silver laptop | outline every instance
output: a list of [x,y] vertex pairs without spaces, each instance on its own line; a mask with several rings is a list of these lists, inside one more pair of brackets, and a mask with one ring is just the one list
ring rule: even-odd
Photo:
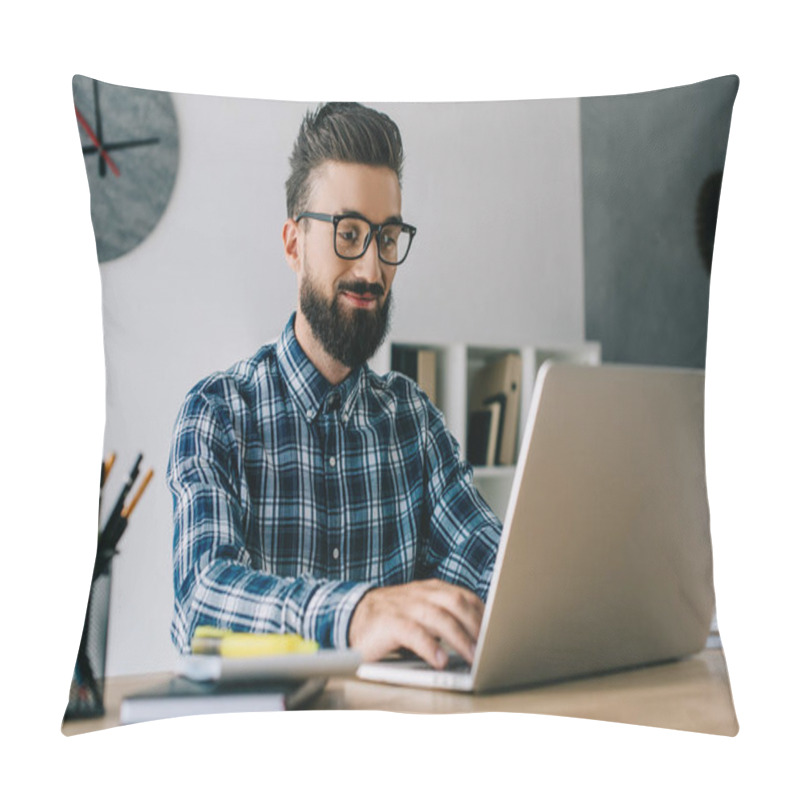
[[357,675],[366,680],[477,692],[524,686],[680,658],[704,649],[714,604],[704,451],[704,371],[618,365],[586,366],[549,362],[540,369],[522,442],[494,572],[473,664],[439,671],[418,660],[396,659],[360,665]]

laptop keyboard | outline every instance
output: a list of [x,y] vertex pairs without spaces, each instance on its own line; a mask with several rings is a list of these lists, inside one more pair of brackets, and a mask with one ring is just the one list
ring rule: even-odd
[[449,658],[445,670],[449,672],[453,672],[461,674],[470,673],[471,669],[471,665],[461,656],[457,654],[452,654]]
[[[404,650],[386,657],[382,661],[413,669],[426,670],[435,670],[429,664],[420,657],[411,651]],[[456,653],[450,653],[447,664],[443,671],[459,674],[469,674],[471,670],[471,665],[460,655]]]

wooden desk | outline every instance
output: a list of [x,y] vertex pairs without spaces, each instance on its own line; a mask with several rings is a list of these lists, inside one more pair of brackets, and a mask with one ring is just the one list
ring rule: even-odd
[[[677,662],[515,691],[478,695],[392,686],[351,679],[331,679],[312,709],[378,710],[425,714],[487,712],[523,712],[583,718],[732,736],[738,731],[724,656],[721,649],[707,649],[697,656]],[[62,725],[63,734],[69,735],[113,727],[119,724],[120,703],[124,696],[164,680],[168,673],[107,678],[105,703],[107,712],[103,718],[70,722]]]

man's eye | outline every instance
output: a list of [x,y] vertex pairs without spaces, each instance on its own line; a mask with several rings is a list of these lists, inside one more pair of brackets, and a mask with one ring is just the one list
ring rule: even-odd
[[400,235],[401,229],[396,226],[391,226],[393,227],[383,229],[381,235],[381,240],[382,246],[388,247],[392,247],[396,246]]
[[351,243],[361,241],[365,233],[362,226],[355,221],[343,220],[338,227],[338,235],[341,241]]

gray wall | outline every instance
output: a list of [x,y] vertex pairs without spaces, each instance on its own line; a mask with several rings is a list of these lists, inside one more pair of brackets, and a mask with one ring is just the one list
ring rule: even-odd
[[[172,604],[171,565],[171,502],[164,478],[173,420],[185,392],[200,378],[254,352],[264,342],[276,338],[295,305],[295,277],[283,260],[280,233],[285,215],[284,187],[289,153],[306,104],[173,95],[180,129],[180,164],[175,189],[163,217],[151,235],[133,252],[101,266],[108,407],[104,451],[116,451],[118,460],[107,485],[105,514],[139,451],[144,453],[143,469],[154,467],[155,478],[132,518],[114,565],[107,672],[121,674],[170,669],[176,657],[168,635]],[[486,344],[572,344],[584,339],[583,257],[579,101],[552,101],[461,104],[374,104],[399,122],[407,152],[402,213],[419,229],[412,254],[395,281],[394,338]]]
[[705,360],[710,278],[696,240],[697,197],[707,176],[723,168],[730,121],[730,108],[738,86],[736,77],[726,77],[685,87],[631,95],[582,99],[581,103],[586,287],[586,338],[601,341],[604,361],[704,367]]

